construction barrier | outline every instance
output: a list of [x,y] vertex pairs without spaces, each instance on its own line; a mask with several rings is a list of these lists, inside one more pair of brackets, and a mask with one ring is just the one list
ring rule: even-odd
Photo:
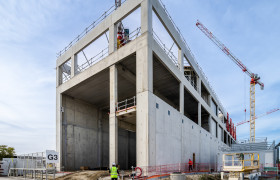
[[216,172],[217,170],[217,165],[213,163],[196,163],[192,165],[192,167],[187,163],[178,163],[176,164],[170,164],[154,166],[150,166],[138,167],[134,168],[135,173],[135,177],[139,179],[147,179],[159,177],[168,176],[172,173],[187,173],[212,172]]

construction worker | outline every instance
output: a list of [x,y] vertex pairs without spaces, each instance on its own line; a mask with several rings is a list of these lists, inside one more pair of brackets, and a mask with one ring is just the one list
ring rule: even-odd
[[193,163],[190,158],[188,163],[189,167],[189,171],[193,170]]
[[112,168],[110,168],[109,173],[110,171],[111,179],[113,180],[117,180],[118,179],[118,175],[119,173],[118,168],[117,168],[115,163],[112,163]]

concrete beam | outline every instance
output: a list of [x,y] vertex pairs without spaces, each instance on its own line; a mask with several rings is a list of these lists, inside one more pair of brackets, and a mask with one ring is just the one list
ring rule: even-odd
[[120,64],[116,65],[116,66],[118,70],[119,74],[131,83],[135,85],[136,85],[136,75],[129,70],[123,65],[121,64]]
[[140,6],[140,5],[143,0],[133,0],[131,1],[127,1],[113,13],[111,14],[90,31],[67,51],[61,56],[57,58],[57,67],[64,63],[65,61],[69,59],[75,54],[76,54],[95,40],[108,30],[111,26],[124,18]]
[[118,120],[118,127],[120,127],[121,128],[129,131],[136,132],[136,126],[137,125],[133,124],[120,120]]
[[68,81],[60,85],[57,90],[61,93],[62,93],[71,88],[90,78],[96,74],[107,68],[108,68],[114,64],[118,63],[120,61],[136,52],[138,49],[142,49],[143,47],[147,46],[147,33],[146,33],[144,34],[143,34],[139,37],[125,45],[125,48],[121,48],[116,51],[102,60],[90,67],[81,73],[80,73],[72,78]]
[[111,168],[113,162],[114,163],[118,164],[118,121],[116,115],[116,103],[118,102],[118,98],[117,81],[118,83],[117,76],[117,69],[115,65],[114,65],[110,67],[110,106],[109,125],[109,164]]

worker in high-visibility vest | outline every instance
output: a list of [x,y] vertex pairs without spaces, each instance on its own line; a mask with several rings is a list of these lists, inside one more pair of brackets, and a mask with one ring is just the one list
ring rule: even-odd
[[112,163],[112,168],[110,168],[110,172],[111,178],[113,180],[117,180],[118,179],[118,175],[119,173],[118,168],[117,168],[115,163]]
[[193,163],[190,158],[188,163],[189,167],[189,171],[193,170]]

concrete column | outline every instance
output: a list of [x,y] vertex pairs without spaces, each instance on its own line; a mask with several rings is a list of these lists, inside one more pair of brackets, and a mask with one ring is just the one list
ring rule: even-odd
[[57,67],[56,68],[56,87],[58,87],[61,83],[61,71],[59,66]]
[[60,155],[59,158],[60,158],[59,160],[58,167],[57,167],[59,171],[61,171],[62,163],[62,141],[62,112],[62,96],[60,92],[57,92],[56,95],[56,150],[59,154]]
[[100,109],[98,112],[98,163],[99,167],[103,167],[103,163],[102,158],[103,160],[102,156],[103,158],[103,139],[102,124],[102,112]]
[[137,153],[136,151],[137,166],[144,166],[155,165],[155,156],[156,158],[155,151],[155,118],[151,118],[152,114],[151,111],[155,105],[152,101],[153,83],[153,57],[152,50],[147,46],[141,49],[137,50],[136,55],[136,84],[137,102],[136,125],[136,145]]
[[137,50],[136,55],[136,79],[136,93],[141,93],[147,91],[153,92],[153,56],[151,48],[148,47],[148,46],[141,49]]
[[182,73],[184,73],[184,55],[182,50],[180,49],[178,49],[178,62],[179,68]]
[[209,115],[208,122],[209,126],[209,130],[210,134],[214,135],[211,133],[213,133],[212,130],[212,117],[213,116]]
[[198,125],[201,126],[201,104],[202,103],[198,102]]
[[197,91],[201,96],[201,77],[200,79],[197,75]]
[[152,7],[151,0],[144,0],[141,4],[141,32],[142,34],[146,32],[148,32],[152,33]]
[[208,95],[209,108],[210,106],[211,108],[211,101],[212,99],[211,95]]
[[180,86],[180,114],[181,112],[183,116],[184,114],[184,85],[181,81]]
[[109,54],[113,53],[116,49],[117,41],[117,26],[114,24],[110,26],[109,29]]
[[74,54],[71,58],[71,78],[75,76],[77,71],[77,55]]
[[117,69],[115,65],[112,65],[110,68],[110,106],[109,125],[109,152],[110,154],[109,159],[110,167],[111,167],[113,162],[117,164],[118,162],[118,121],[116,115],[116,104],[118,101],[117,79]]

